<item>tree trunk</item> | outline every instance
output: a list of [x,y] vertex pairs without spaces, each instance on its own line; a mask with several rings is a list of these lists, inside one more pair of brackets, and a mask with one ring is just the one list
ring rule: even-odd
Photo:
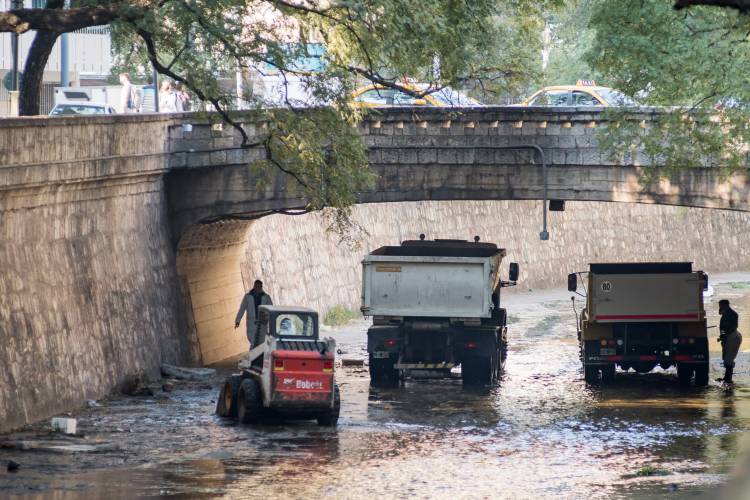
[[19,115],[24,116],[38,115],[40,112],[40,102],[44,71],[49,57],[59,35],[59,33],[44,31],[37,31],[33,42],[28,53],[20,84],[19,107]]

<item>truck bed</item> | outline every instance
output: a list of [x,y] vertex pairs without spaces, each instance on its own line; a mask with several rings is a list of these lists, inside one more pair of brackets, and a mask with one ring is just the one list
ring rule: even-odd
[[368,316],[487,318],[491,316],[491,295],[499,267],[500,257],[401,256],[394,255],[368,255],[363,262],[362,313]]
[[702,320],[703,308],[702,300],[703,278],[702,273],[667,272],[661,273],[592,274],[590,283],[591,307],[590,316],[593,321],[599,323],[626,322],[674,322],[697,321]]

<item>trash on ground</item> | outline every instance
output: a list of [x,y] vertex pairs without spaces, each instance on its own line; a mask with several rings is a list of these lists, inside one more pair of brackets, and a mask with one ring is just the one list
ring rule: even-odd
[[51,421],[51,427],[54,432],[61,432],[67,434],[76,434],[77,427],[77,423],[76,419],[72,418],[66,418],[54,417]]
[[215,375],[216,371],[215,369],[205,368],[194,368],[180,367],[168,364],[162,364],[161,369],[162,373],[167,376],[173,377],[178,379],[198,381],[199,380],[206,380]]
[[15,472],[16,471],[20,468],[20,464],[12,460],[8,460],[7,465],[7,471],[11,472]]

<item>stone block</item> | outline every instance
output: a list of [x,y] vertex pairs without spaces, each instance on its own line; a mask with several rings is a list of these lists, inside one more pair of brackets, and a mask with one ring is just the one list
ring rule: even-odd
[[573,122],[572,126],[570,130],[570,134],[576,136],[580,136],[588,134],[590,130],[585,127],[585,123],[581,122]]
[[417,150],[411,149],[400,149],[399,152],[399,162],[404,165],[417,164]]
[[572,149],[576,148],[576,138],[572,136],[568,135],[562,135],[558,137],[558,147],[565,149]]
[[475,149],[456,149],[456,163],[463,165],[473,164],[475,159]]
[[456,150],[448,149],[443,149],[438,152],[438,163],[443,164],[455,164],[457,160],[457,155]]
[[211,165],[218,166],[223,165],[227,163],[227,151],[216,151],[210,153],[210,158],[209,160]]
[[524,121],[521,130],[521,135],[530,136],[535,136],[543,133],[543,129],[538,128],[539,123],[535,121]]
[[428,148],[418,149],[418,162],[421,164],[432,164],[437,163],[438,150],[434,149]]
[[396,149],[380,149],[381,159],[381,163],[386,164],[399,164],[399,151]]
[[169,154],[168,161],[168,168],[181,168],[187,166],[186,153],[173,153]]
[[187,167],[191,168],[202,167],[210,166],[210,153],[206,152],[198,153],[199,152],[195,152],[187,154]]
[[562,127],[560,123],[550,122],[547,123],[547,127],[545,130],[545,135],[552,136],[556,136],[561,134],[562,128]]

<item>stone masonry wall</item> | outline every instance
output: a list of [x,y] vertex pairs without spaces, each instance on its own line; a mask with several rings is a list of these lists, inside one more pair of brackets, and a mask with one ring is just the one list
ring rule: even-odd
[[471,240],[475,235],[506,248],[505,275],[509,261],[518,262],[521,267],[520,286],[509,291],[564,286],[568,272],[586,270],[590,261],[648,261],[681,260],[694,261],[696,268],[712,272],[750,269],[750,252],[745,251],[750,229],[750,213],[622,203],[568,202],[565,212],[549,212],[550,241],[539,241],[541,226],[541,202],[517,201],[462,202],[419,202],[360,205],[354,208],[354,217],[370,234],[362,239],[362,248],[353,251],[339,243],[336,236],[325,232],[325,220],[317,215],[295,216],[274,215],[259,220],[250,228],[245,263],[246,280],[261,277],[276,303],[305,305],[317,309],[322,315],[335,304],[358,310],[361,290],[361,259],[369,251],[382,245],[392,245],[425,233],[428,238],[458,238]]
[[190,343],[186,333],[167,215],[163,175],[165,164],[162,154],[166,137],[166,122],[160,117],[129,118],[122,117],[101,119],[21,119],[0,121],[0,367],[0,432],[59,413],[107,394],[131,375],[158,376],[161,362],[184,363],[190,361]]

